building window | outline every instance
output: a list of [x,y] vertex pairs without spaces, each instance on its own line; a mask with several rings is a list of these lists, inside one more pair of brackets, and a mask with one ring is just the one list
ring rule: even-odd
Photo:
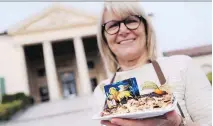
[[45,68],[41,68],[37,70],[37,75],[40,77],[44,77],[46,75],[45,70]]
[[87,65],[89,69],[93,69],[94,67],[94,62],[93,61],[89,61],[88,60]]
[[92,78],[91,80],[92,90],[93,92],[96,87],[97,85],[97,79],[96,78]]

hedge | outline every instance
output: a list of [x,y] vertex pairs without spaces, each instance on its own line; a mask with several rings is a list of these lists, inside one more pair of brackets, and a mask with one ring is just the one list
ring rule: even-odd
[[20,100],[16,100],[10,103],[0,104],[0,120],[8,120],[18,111],[22,108],[23,104],[24,103]]
[[0,120],[8,120],[18,111],[22,109],[24,109],[33,104],[34,102],[33,98],[25,95],[24,93],[15,93],[17,94],[4,95],[2,98],[2,104],[0,104]]

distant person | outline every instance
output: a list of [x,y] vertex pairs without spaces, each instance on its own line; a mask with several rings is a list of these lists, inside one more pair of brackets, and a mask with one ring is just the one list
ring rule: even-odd
[[62,79],[64,91],[64,95],[65,97],[70,95],[71,94],[76,94],[75,87],[74,75],[71,73],[66,72],[66,74],[65,72],[62,76]]
[[180,110],[173,111],[166,114],[166,119],[158,118],[152,118],[141,120],[127,119],[115,118],[110,121],[101,121],[102,125],[113,126],[160,126],[158,125],[167,126],[182,126],[186,125],[189,126],[204,125],[202,124],[212,125],[212,94],[210,83],[207,79],[203,71],[199,67],[195,65],[190,57],[181,55],[157,58],[156,53],[156,44],[154,31],[147,17],[140,6],[140,3],[134,2],[106,2],[104,5],[104,9],[101,15],[98,33],[98,45],[104,62],[108,69],[115,75],[101,82],[95,89],[94,94],[100,106],[104,104],[105,96],[103,89],[103,85],[110,84],[110,82],[115,82],[130,78],[131,77],[136,77],[136,79],[141,81],[146,80],[158,80],[158,79],[151,63],[153,61],[157,61],[168,83],[175,87],[173,92],[176,97],[185,117],[180,116]]

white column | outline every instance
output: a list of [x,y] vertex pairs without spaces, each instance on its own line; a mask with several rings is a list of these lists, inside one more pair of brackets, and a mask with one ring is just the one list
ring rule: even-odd
[[90,95],[92,93],[91,84],[88,71],[87,62],[84,49],[83,42],[81,38],[80,37],[76,37],[75,39],[74,37],[74,44],[76,59],[78,71],[78,73],[80,84],[80,90],[79,94],[82,95]]
[[23,82],[22,81],[23,85],[22,83],[23,87],[23,91],[26,95],[30,95],[29,83],[28,79],[27,68],[26,62],[24,49],[23,46],[19,45],[17,47],[17,52],[20,52],[20,59],[21,57],[20,64],[21,69],[20,73],[21,71],[20,77],[21,75],[21,79]]
[[43,44],[44,61],[45,65],[46,75],[47,79],[47,83],[49,92],[50,100],[55,100],[60,99],[61,96],[60,95],[58,82],[56,68],[55,64],[53,51],[52,48],[51,42],[47,41],[46,40]]

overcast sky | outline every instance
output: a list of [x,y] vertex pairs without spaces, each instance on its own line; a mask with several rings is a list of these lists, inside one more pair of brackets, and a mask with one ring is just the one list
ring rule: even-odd
[[[1,17],[0,24],[0,31],[4,31],[5,30],[9,27],[27,18],[33,14],[36,14],[37,12],[41,12],[42,10],[47,8],[53,4],[56,4],[60,2],[0,2],[0,14],[2,18]],[[93,14],[98,14],[102,6],[102,2],[65,2],[61,2],[59,3],[65,6],[68,6],[82,10],[84,10],[92,13]]]
[[[150,13],[150,12],[154,13],[153,21],[152,22],[155,28],[159,43],[163,50],[169,50],[188,47],[208,44],[212,43],[211,33],[212,19],[211,17],[212,13],[211,11],[212,7],[211,3],[203,2],[194,3],[192,2],[187,3],[179,2],[174,2],[168,3],[162,2],[158,3],[146,2],[145,3],[141,3],[146,13]],[[55,3],[51,2],[0,2],[0,17],[1,15],[0,24],[0,33],[6,30],[10,27],[19,22],[41,11]],[[63,2],[62,5],[82,10],[95,15],[98,15],[102,7],[103,2]]]

